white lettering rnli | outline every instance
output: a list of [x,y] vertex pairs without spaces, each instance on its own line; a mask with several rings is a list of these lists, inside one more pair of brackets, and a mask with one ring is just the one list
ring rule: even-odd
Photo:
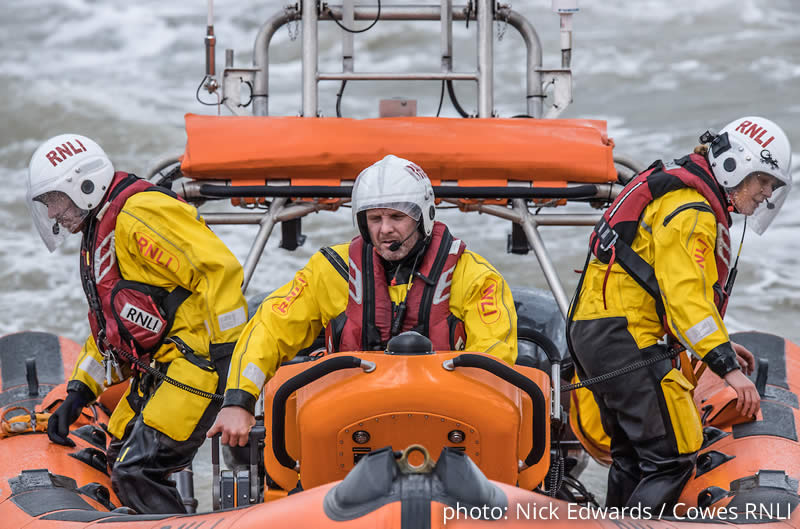
[[155,334],[159,333],[163,325],[162,321],[160,318],[129,303],[126,303],[120,313],[121,317],[137,326]]

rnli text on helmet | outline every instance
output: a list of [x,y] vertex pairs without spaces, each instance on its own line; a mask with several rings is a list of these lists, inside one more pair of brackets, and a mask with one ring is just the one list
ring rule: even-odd
[[766,128],[757,124],[757,123],[745,120],[738,125],[735,130],[736,132],[740,132],[745,135],[749,135],[755,142],[765,148],[776,138],[771,133],[769,139],[762,143],[762,136],[769,133]]
[[77,150],[70,140],[52,150],[47,153],[46,157],[54,167],[72,156],[82,152],[86,152],[86,147],[82,144],[80,140],[76,138],[74,141],[81,147]]

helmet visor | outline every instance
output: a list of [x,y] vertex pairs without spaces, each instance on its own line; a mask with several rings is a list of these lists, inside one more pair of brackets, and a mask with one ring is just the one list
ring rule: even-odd
[[391,209],[406,214],[414,220],[419,221],[421,216],[421,212],[420,208],[417,204],[408,202],[375,201],[375,202],[368,204],[361,204],[356,208],[355,213],[357,214],[363,211],[382,208]]
[[50,191],[26,200],[36,228],[48,250],[52,252],[61,245],[68,235],[79,232],[89,212],[79,208],[75,204],[65,193],[58,191]]
[[748,223],[757,234],[762,235],[770,225],[775,217],[781,209],[791,189],[792,185],[791,181],[786,182],[773,178],[773,187],[771,197],[762,201],[757,207],[748,220]]

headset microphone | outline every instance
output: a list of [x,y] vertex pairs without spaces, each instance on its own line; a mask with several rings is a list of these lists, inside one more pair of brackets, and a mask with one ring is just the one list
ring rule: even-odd
[[389,247],[390,252],[394,252],[398,250],[414,233],[414,231],[412,231],[408,236],[401,241],[397,241],[393,242]]
[[770,202],[769,201],[769,200],[765,198],[766,205],[767,209],[772,210],[775,208],[775,204]]
[[58,235],[60,231],[59,223],[56,221],[52,228],[52,231],[53,235]]

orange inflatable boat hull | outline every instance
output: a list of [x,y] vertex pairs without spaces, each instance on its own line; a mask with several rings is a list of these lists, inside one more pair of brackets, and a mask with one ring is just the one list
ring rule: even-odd
[[[0,439],[0,519],[3,527],[39,529],[65,528],[238,529],[273,527],[357,528],[542,527],[691,528],[712,522],[732,525],[757,523],[766,528],[797,527],[800,523],[792,518],[797,505],[799,444],[788,435],[795,420],[799,347],[779,338],[758,333],[735,336],[739,342],[769,358],[770,370],[761,422],[719,427],[700,456],[714,450],[731,457],[710,456],[684,491],[684,507],[666,512],[601,509],[569,504],[531,490],[544,478],[546,455],[522,473],[502,463],[509,454],[481,454],[472,461],[476,432],[481,451],[499,451],[501,440],[487,429],[505,421],[512,460],[526,455],[538,431],[532,426],[538,413],[529,395],[516,386],[475,367],[447,367],[447,362],[464,353],[445,353],[404,357],[374,353],[346,355],[369,361],[374,369],[342,369],[305,384],[286,400],[286,449],[299,463],[304,490],[271,502],[211,513],[179,515],[138,515],[112,510],[119,505],[104,470],[102,425],[108,418],[102,406],[89,407],[70,433],[76,447],[54,446],[43,432],[32,431]],[[354,437],[341,426],[366,430],[379,445],[420,441],[437,460],[433,468],[418,470],[410,455],[405,467],[392,450],[373,447],[352,466],[355,451],[340,454],[324,447]],[[280,387],[312,368],[343,356],[334,355],[314,361],[282,367],[268,391],[277,395]],[[707,405],[726,407],[718,388],[699,386],[697,397]],[[547,377],[537,369],[517,367],[512,371],[547,389]],[[413,415],[400,429],[381,414],[387,407]],[[441,435],[452,431],[451,419],[467,430],[465,438],[443,441]],[[0,338],[3,377],[10,377],[16,368],[4,353],[5,338]],[[429,391],[392,393],[389,381],[407,390],[416,384]],[[65,386],[56,386],[47,400],[56,403]],[[281,466],[273,454],[266,464],[271,471]],[[777,426],[773,417],[782,417],[785,421]],[[267,455],[274,450],[268,437]],[[405,393],[405,408],[398,408]]]

